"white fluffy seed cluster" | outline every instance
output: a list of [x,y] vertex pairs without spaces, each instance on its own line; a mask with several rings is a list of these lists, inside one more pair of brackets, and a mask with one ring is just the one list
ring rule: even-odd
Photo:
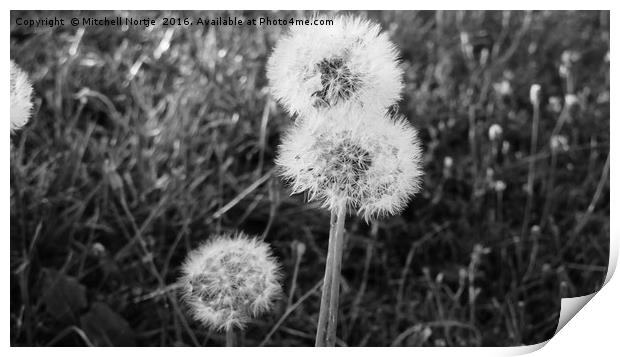
[[318,27],[293,27],[288,35],[279,40],[269,60],[267,73],[273,95],[287,110],[298,118],[283,140],[276,162],[284,179],[291,184],[293,193],[307,192],[309,200],[316,200],[334,212],[342,205],[366,219],[399,213],[406,205],[410,197],[420,190],[422,171],[422,153],[416,130],[401,116],[393,117],[387,114],[388,108],[398,102],[403,85],[397,50],[377,24],[361,18],[341,16],[334,19],[334,26]]
[[250,237],[242,233],[231,235],[216,236],[209,239],[189,254],[182,268],[182,275],[179,281],[183,299],[189,307],[193,317],[207,327],[219,331],[234,328],[243,328],[253,318],[270,310],[274,301],[281,293],[279,266],[272,255],[268,244],[254,237]]
[[349,112],[340,114],[335,118],[330,114],[324,117],[301,121],[284,137],[276,163],[280,166],[282,176],[291,184],[293,193],[307,192],[309,200],[317,200],[325,207],[334,211],[344,202],[347,208],[356,212],[367,220],[374,217],[396,214],[405,206],[409,197],[420,190],[420,179],[422,172],[420,165],[422,155],[418,141],[416,130],[402,118],[377,117],[371,113],[355,113]]
[[380,26],[362,18],[340,16],[333,19],[334,23],[330,26],[293,26],[289,33],[278,41],[268,62],[267,73],[273,95],[292,114],[308,115],[327,110],[344,108],[353,109],[361,106],[365,110],[377,110],[381,111],[399,100],[402,87],[402,70],[397,62],[398,54],[395,46],[389,40],[387,34],[381,32]]
[[32,100],[32,87],[26,73],[21,70],[13,60],[10,60],[10,67],[10,131],[11,133],[23,127],[28,121],[30,117],[33,105]]

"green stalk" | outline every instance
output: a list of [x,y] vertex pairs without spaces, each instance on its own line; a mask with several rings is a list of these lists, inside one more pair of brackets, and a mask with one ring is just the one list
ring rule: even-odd
[[338,310],[341,262],[342,264],[343,240],[344,226],[346,211],[346,207],[343,202],[336,211],[332,211],[330,225],[330,232],[328,250],[319,317],[315,346],[318,347],[335,347]]

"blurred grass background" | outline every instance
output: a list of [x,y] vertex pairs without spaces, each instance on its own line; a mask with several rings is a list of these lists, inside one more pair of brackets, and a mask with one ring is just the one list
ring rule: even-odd
[[[235,16],[306,17],[313,12],[11,12],[11,57],[31,75],[36,95],[36,112],[29,126],[12,137],[11,168],[11,345],[135,345],[148,346],[223,345],[223,336],[207,331],[186,317],[175,290],[178,269],[187,252],[211,234],[239,230],[261,236],[272,245],[283,266],[285,295],[272,314],[254,322],[240,339],[243,346],[312,346],[314,339],[328,235],[329,213],[290,193],[273,173],[277,144],[290,119],[268,94],[264,63],[285,27],[54,28],[33,30],[15,25],[15,17],[83,16]],[[505,346],[537,343],[551,337],[557,326],[560,298],[591,293],[602,286],[609,256],[609,12],[389,11],[358,13],[380,23],[400,49],[406,74],[404,95],[399,108],[419,130],[425,149],[424,189],[402,214],[369,226],[353,217],[347,222],[338,344],[352,346]],[[535,152],[530,152],[533,115],[528,93],[535,82],[542,86],[541,116]],[[499,140],[489,140],[490,125],[500,124],[503,134]],[[528,176],[533,162],[532,201],[528,204]]]

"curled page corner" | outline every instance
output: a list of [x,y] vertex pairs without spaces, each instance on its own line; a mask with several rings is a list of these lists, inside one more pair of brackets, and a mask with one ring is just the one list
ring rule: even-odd
[[513,347],[509,348],[509,349],[506,354],[503,355],[507,356],[517,356],[529,354],[539,350],[545,346],[549,341],[550,340],[546,340],[544,341],[536,344],[520,346]]
[[[562,298],[561,301],[560,314],[557,327],[554,336],[582,309],[598,292],[602,290],[609,281],[613,275],[617,266],[619,247],[619,240],[610,237],[610,251],[608,268],[603,286],[599,290],[587,295],[567,298]],[[508,355],[522,355],[534,352],[544,347],[551,339],[535,344],[515,347]]]
[[554,334],[555,335],[566,325],[568,321],[574,317],[596,294],[596,291],[594,293],[578,297],[564,298],[561,299],[561,303],[560,314],[559,318],[558,325]]
[[[616,231],[610,238],[609,261],[608,267],[605,280],[603,286],[607,284],[613,275],[617,266],[619,250],[620,239],[618,239],[618,235]],[[617,238],[612,238],[615,236]]]
[[[561,303],[560,314],[557,327],[553,337],[593,298],[596,292],[591,294],[583,296],[567,298],[562,298]],[[520,346],[516,346],[512,348],[503,355],[510,356],[525,355],[541,349],[554,337],[536,344]]]
[[567,298],[562,298],[558,325],[554,334],[555,335],[593,298],[598,292],[602,290],[612,277],[617,265],[618,253],[618,241],[615,239],[610,239],[610,249],[609,262],[606,277],[602,287],[599,290],[587,295]]
[[562,298],[558,325],[554,334],[555,336],[567,323],[567,322],[575,316],[598,292],[602,290],[609,281],[613,275],[617,266],[619,250],[619,239],[617,239],[617,232],[613,232],[610,238],[609,261],[606,276],[603,285],[599,290],[587,295],[576,297],[566,298]]

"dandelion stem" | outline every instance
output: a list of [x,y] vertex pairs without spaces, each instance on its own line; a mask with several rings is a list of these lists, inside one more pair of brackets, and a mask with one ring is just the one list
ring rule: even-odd
[[602,174],[590,203],[585,212],[581,216],[574,230],[566,242],[563,246],[560,251],[560,257],[570,248],[588,222],[595,208],[603,194],[604,186],[608,182],[609,178],[610,166],[610,158],[609,154],[608,154]]
[[[295,256],[296,261],[295,262],[292,280],[291,286],[290,290],[287,304],[287,308],[289,308],[293,303],[294,294],[295,292],[297,279],[301,260],[303,253],[303,251],[300,255],[299,249],[296,249]],[[301,243],[297,242],[295,246],[295,248]]]
[[552,196],[554,188],[555,180],[555,175],[557,163],[557,150],[552,149],[551,158],[550,168],[550,172],[548,176],[545,189],[546,189],[545,204],[544,202],[540,223],[540,228],[543,229],[547,222],[547,218],[550,214],[552,203],[553,198]]
[[331,285],[330,303],[329,316],[327,330],[327,346],[331,347],[335,346],[338,315],[340,281],[340,275],[342,262],[344,239],[343,241],[344,226],[346,214],[346,206],[342,205],[339,209],[335,234],[335,249]]
[[235,347],[236,345],[236,341],[234,329],[231,327],[226,329],[226,347]]
[[315,346],[320,347],[335,347],[338,310],[340,279],[340,273],[342,260],[343,244],[343,238],[346,207],[343,202],[336,211],[332,211],[330,226],[330,233],[328,251],[319,316]]
[[315,345],[317,347],[325,346],[325,341],[327,322],[328,305],[330,300],[330,291],[332,274],[331,273],[333,263],[333,254],[332,254],[334,242],[333,238],[337,224],[337,213],[333,211],[331,212],[330,227],[328,249],[328,253],[326,261],[325,273],[322,290],[321,300]]
[[478,152],[476,140],[476,115],[475,106],[471,105],[468,112],[469,124],[468,139],[469,137],[470,154],[472,158],[473,162],[472,169],[472,176],[475,182],[477,181],[479,164],[478,163]]
[[[533,197],[536,163],[535,161],[530,161],[528,170],[527,189],[526,187],[527,195],[526,206],[524,212],[524,217],[521,234],[522,241],[525,240],[528,230],[533,202]],[[540,110],[539,103],[537,102],[533,104],[533,114],[532,129],[530,147],[530,155],[534,155],[537,149],[540,114]]]

